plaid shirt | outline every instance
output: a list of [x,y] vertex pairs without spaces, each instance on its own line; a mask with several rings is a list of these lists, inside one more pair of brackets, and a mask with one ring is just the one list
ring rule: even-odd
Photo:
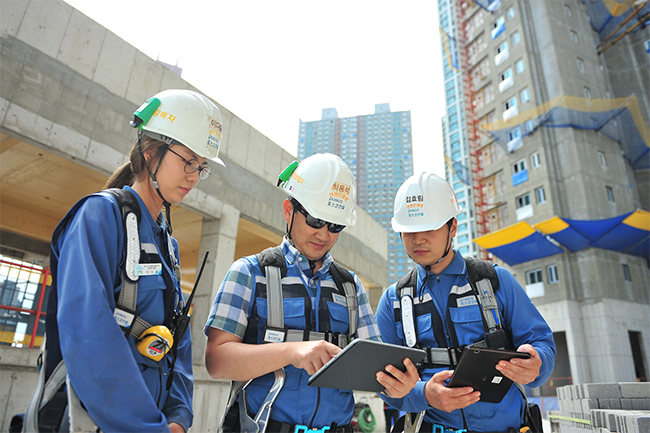
[[[262,275],[258,265],[254,266],[248,258],[242,258],[234,262],[224,279],[217,294],[204,330],[207,336],[210,327],[226,331],[243,339],[251,312],[253,301],[256,275]],[[285,238],[281,245],[288,267],[297,267],[300,271],[301,278],[306,285],[312,299],[312,305],[318,306],[316,298],[318,281],[323,279],[334,281],[328,269],[334,261],[329,253],[324,257],[322,267],[315,273],[314,278],[309,278],[311,270],[307,259]],[[355,274],[354,278],[356,283],[359,315],[357,331],[355,337],[381,341],[379,333],[369,301],[368,295],[360,280]]]

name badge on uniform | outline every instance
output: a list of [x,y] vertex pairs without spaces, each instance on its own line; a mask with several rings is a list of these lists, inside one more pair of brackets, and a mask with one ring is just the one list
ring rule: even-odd
[[475,297],[473,296],[468,296],[461,298],[457,299],[457,307],[464,307],[466,306],[477,305],[477,301]]
[[285,337],[285,333],[282,331],[274,330],[270,329],[266,329],[265,331],[264,342],[273,343],[277,343],[284,342]]
[[126,311],[121,309],[119,307],[114,310],[114,316],[119,326],[129,328],[134,319],[134,315]]
[[162,263],[150,263],[148,264],[136,264],[134,270],[135,276],[141,276],[162,275]]
[[337,293],[333,293],[332,295],[333,301],[337,304],[344,306],[347,306],[346,299],[343,295]]

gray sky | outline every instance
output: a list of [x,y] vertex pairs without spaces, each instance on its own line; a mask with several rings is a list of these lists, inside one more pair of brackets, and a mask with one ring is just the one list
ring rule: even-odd
[[381,0],[280,1],[256,0],[223,1],[113,0],[109,2],[93,0],[64,0],[69,4],[107,28],[150,57],[182,67],[184,78],[292,154],[297,154],[299,120],[307,121],[320,120],[322,108],[336,107],[340,117],[372,114],[376,103],[389,103],[392,111],[411,111],[414,149],[415,173],[426,170],[444,176],[441,127],[440,121],[445,109],[436,1],[424,0],[385,1]]

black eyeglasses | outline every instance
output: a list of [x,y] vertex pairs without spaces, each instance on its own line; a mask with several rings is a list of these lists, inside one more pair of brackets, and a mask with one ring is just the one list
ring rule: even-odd
[[199,180],[204,180],[208,178],[211,174],[211,168],[208,166],[201,166],[197,159],[193,159],[187,160],[182,156],[168,147],[168,150],[177,156],[185,162],[184,169],[185,173],[191,174],[199,170]]
[[321,219],[316,218],[311,215],[299,204],[294,202],[294,209],[301,213],[305,217],[307,225],[315,229],[319,229],[327,225],[329,232],[334,233],[340,233],[346,226],[325,221]]

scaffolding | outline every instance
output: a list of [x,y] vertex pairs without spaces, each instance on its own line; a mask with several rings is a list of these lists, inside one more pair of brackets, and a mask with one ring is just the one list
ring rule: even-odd
[[[486,215],[488,210],[483,166],[484,167],[481,142],[481,136],[479,132],[479,121],[474,99],[475,92],[474,85],[475,74],[480,72],[474,71],[469,52],[468,19],[467,13],[474,3],[470,0],[456,0],[458,47],[460,55],[460,73],[462,78],[463,92],[463,105],[466,128],[466,139],[470,155],[471,175],[471,181],[473,194],[475,238],[487,234],[487,222]],[[480,248],[477,255],[480,259],[490,259],[487,250]]]

